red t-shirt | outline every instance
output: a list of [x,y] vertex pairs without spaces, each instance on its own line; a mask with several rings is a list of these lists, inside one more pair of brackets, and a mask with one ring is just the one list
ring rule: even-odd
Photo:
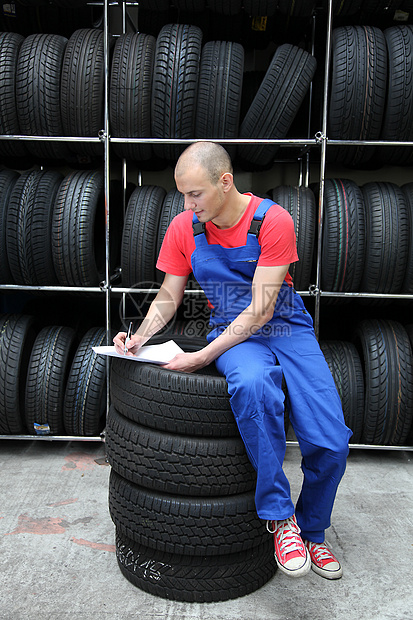
[[[296,238],[293,220],[289,212],[279,205],[275,204],[269,208],[261,227],[258,239],[261,246],[261,252],[258,262],[258,266],[280,266],[289,264],[297,261]],[[156,266],[159,270],[173,275],[182,276],[189,275],[192,271],[191,256],[196,247],[192,227],[193,211],[185,211],[175,216],[168,228],[163,241]],[[206,237],[209,244],[218,244],[226,248],[238,247],[246,245],[247,234],[254,214],[258,206],[263,199],[248,193],[252,197],[248,206],[242,217],[236,225],[227,229],[219,229],[211,222],[206,222]],[[293,285],[291,277],[288,272],[285,279],[288,284]]]

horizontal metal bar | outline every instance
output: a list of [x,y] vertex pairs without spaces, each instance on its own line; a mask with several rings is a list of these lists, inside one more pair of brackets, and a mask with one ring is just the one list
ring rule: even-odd
[[[142,294],[140,293],[148,294],[152,294],[156,295],[159,291],[159,288],[131,288],[111,287],[111,293],[116,293],[127,294],[131,293]],[[204,295],[203,290],[199,289],[188,289],[183,292],[186,294],[200,295]]]
[[105,292],[105,288],[95,287],[67,286],[47,286],[6,284],[0,284],[0,290],[12,290],[39,291],[62,292],[77,292],[100,293]]
[[[350,442],[349,447],[351,449],[371,450],[382,451],[413,451],[413,446],[391,446],[387,445],[367,444],[351,444]],[[286,441],[287,446],[295,447],[299,447],[298,441]]]
[[397,294],[385,293],[374,293],[352,292],[331,292],[320,290],[320,295],[323,297],[356,298],[363,298],[386,299],[413,299],[413,295],[401,293]]
[[[312,147],[321,145],[322,140],[317,138],[277,139],[251,138],[202,138],[202,141],[217,142],[221,144],[236,145],[269,145],[291,147]],[[15,141],[75,142],[94,143],[104,143],[104,137],[94,136],[89,137],[83,136],[51,136],[37,135],[37,136],[14,134],[6,135],[0,134],[0,140]],[[189,138],[185,139],[173,138],[161,138],[147,137],[143,138],[129,137],[109,137],[110,143],[131,144],[167,144],[188,145],[200,139],[198,138]],[[358,140],[335,140],[326,138],[326,142],[328,146],[382,146],[387,147],[413,147],[413,141]]]
[[[317,146],[320,144],[318,140],[306,138],[307,139],[274,139],[244,138],[232,139],[226,138],[202,138],[202,142],[217,142],[221,144],[236,144],[269,145],[292,146],[301,146],[305,147],[310,146]],[[181,144],[183,145],[192,143],[201,140],[198,138],[179,139],[177,138],[155,138],[151,137],[143,138],[128,138],[110,137],[110,142],[114,143],[139,144]]]
[[[152,294],[156,295],[159,291],[159,288],[153,289],[155,288],[129,288],[115,287],[111,287],[110,291],[113,293],[127,294],[131,293],[142,294],[142,293],[147,294]],[[184,293],[191,295],[203,295],[204,291],[201,289],[185,289]],[[297,291],[302,296],[308,296],[310,295],[309,291]]]
[[[16,291],[20,290],[31,291],[62,292],[76,292],[103,293],[107,290],[105,286],[99,287],[65,286],[56,286],[4,284],[0,284],[0,290],[11,290]],[[349,298],[395,299],[400,299],[413,300],[413,294],[407,294],[401,293],[397,294],[385,293],[342,292],[334,292],[319,290],[320,295],[326,297]],[[123,294],[128,293],[143,294],[157,294],[160,288],[136,288],[110,287],[111,293],[116,293]],[[202,290],[198,289],[185,289],[185,294],[194,295],[199,295],[204,294]],[[311,296],[315,296],[316,293],[307,291],[297,291],[302,297]]]
[[69,136],[40,136],[18,135],[0,135],[0,140],[31,141],[65,142],[75,142],[100,143],[102,142],[101,138],[97,137],[91,137]]
[[[120,0],[121,2],[127,6],[139,6],[140,2],[132,2],[128,0]],[[100,2],[96,1],[93,1],[87,2],[88,7],[89,6],[104,6],[104,1],[102,0]],[[110,1],[108,2],[108,6],[119,6],[119,0],[115,0],[117,1]]]
[[88,441],[95,442],[104,442],[104,436],[94,436],[90,437],[80,436],[72,436],[50,435],[0,435],[0,439],[21,440],[48,441],[79,441],[84,442]]
[[384,450],[397,451],[413,451],[413,446],[395,446],[371,444],[349,444],[349,449],[375,450],[384,451]]
[[405,147],[413,147],[413,141],[397,141],[375,140],[335,140],[326,138],[327,146],[387,146],[392,147],[396,146]]

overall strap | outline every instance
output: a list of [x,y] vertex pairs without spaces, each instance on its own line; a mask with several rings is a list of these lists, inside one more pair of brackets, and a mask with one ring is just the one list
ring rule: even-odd
[[260,230],[266,214],[269,208],[276,203],[270,199],[264,199],[258,206],[255,212],[248,231],[248,234],[252,234],[258,238]]
[[193,233],[194,237],[195,237],[201,234],[205,234],[205,223],[200,223],[195,213],[193,215],[192,225]]

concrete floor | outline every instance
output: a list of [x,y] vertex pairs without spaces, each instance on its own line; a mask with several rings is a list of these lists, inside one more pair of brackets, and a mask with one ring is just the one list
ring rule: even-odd
[[[333,516],[333,525],[327,533],[327,539],[343,563],[344,576],[339,582],[328,582],[312,572],[302,579],[293,580],[279,573],[261,589],[245,597],[226,602],[210,604],[179,603],[152,596],[137,589],[124,578],[117,566],[114,543],[114,527],[108,512],[107,499],[109,468],[104,462],[104,444],[76,442],[0,441],[0,618],[9,620],[92,620],[101,618],[155,620],[413,620],[413,452],[351,451],[347,471],[339,490]],[[299,448],[289,447],[284,467],[291,482],[293,497],[297,497],[301,481]]]

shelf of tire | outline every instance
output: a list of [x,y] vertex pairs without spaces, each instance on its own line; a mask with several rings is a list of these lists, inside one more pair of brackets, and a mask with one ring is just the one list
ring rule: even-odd
[[[364,159],[372,153],[367,147],[381,147],[389,151],[394,161],[399,157],[397,149],[412,147],[411,136],[394,121],[396,112],[391,110],[387,114],[384,133],[372,136],[378,117],[384,113],[383,96],[373,90],[372,113],[367,126],[359,128],[358,140],[349,139],[353,127],[339,128],[340,139],[336,139],[333,125],[339,123],[346,117],[343,100],[333,92],[334,106],[329,118],[329,131],[320,132],[314,137],[300,140],[284,138],[315,71],[315,60],[306,52],[288,44],[281,45],[275,54],[252,102],[241,123],[239,106],[240,82],[242,78],[243,46],[227,42],[201,44],[202,33],[198,27],[170,24],[162,28],[158,38],[145,35],[122,35],[115,44],[111,36],[86,29],[78,30],[68,41],[57,35],[31,35],[27,38],[5,32],[7,45],[23,51],[16,59],[20,77],[16,91],[19,99],[17,126],[0,137],[0,145],[21,147],[37,156],[61,156],[58,143],[83,153],[104,154],[107,165],[109,157],[108,148],[111,143],[120,157],[145,160],[149,153],[174,161],[182,146],[195,140],[214,134],[232,151],[238,150],[241,160],[252,168],[266,166],[273,158],[279,146],[306,149],[321,148],[339,160],[341,147],[354,147],[358,157]],[[122,270],[127,287],[116,287],[103,283],[77,280],[78,265],[61,256],[54,261],[62,267],[55,284],[38,284],[38,273],[31,262],[31,284],[21,274],[21,265],[28,264],[28,249],[21,256],[16,238],[8,243],[13,260],[13,272],[18,284],[0,284],[2,290],[50,291],[104,293],[106,297],[140,290],[128,288],[128,278],[131,285],[153,269],[152,263],[169,219],[178,207],[172,203],[164,207],[165,191],[161,188],[149,190],[151,195],[158,192],[159,213],[153,212],[151,232],[148,227],[139,230],[139,215],[146,214],[141,196],[148,189],[136,188],[134,195],[135,204],[126,216],[122,244]],[[409,26],[403,29],[404,38],[400,36],[401,29],[391,28],[383,33],[376,28],[345,27],[333,30],[333,76],[344,70],[348,55],[342,44],[363,55],[364,40],[373,41],[376,49],[373,68],[384,84],[385,46],[389,46],[397,58],[409,51],[411,30]],[[318,305],[323,298],[347,297],[411,299],[411,292],[383,292],[381,284],[372,291],[354,286],[356,276],[347,270],[340,281],[348,284],[335,287],[326,267],[334,253],[327,243],[333,221],[323,195],[321,201],[324,220],[324,264],[322,252],[317,253],[318,268],[317,283],[311,286],[307,274],[295,273],[295,280],[306,295],[314,296]],[[59,57],[67,90],[62,94],[63,125],[50,127],[46,121],[56,117],[56,110],[45,108],[46,114],[41,117],[33,108],[25,108],[24,103],[33,85],[35,72],[28,59],[32,53],[36,60],[48,56],[47,73],[56,77],[54,85],[60,76],[50,57]],[[80,93],[84,83],[84,75],[75,73],[71,59],[80,54],[85,55],[87,69],[95,68],[97,90],[101,93],[105,78],[109,98],[106,104],[105,116],[111,116],[112,137],[103,128],[105,119],[94,111],[98,98],[92,95],[81,128],[74,114],[72,93]],[[169,66],[173,66],[177,48],[184,49],[184,62],[188,64],[186,74],[199,81],[199,92],[193,84],[186,85],[188,100],[199,98],[199,105],[181,109],[178,103],[164,91],[163,78]],[[283,102],[284,87],[281,82],[280,99],[268,98],[268,93],[282,79],[289,85],[299,73],[305,75],[296,84],[295,93],[297,100],[290,99],[287,115],[279,117],[277,106]],[[142,268],[127,258],[126,246],[149,232],[152,236],[151,250],[146,257]],[[306,210],[298,213],[300,220],[305,212],[312,222],[303,226],[307,234],[296,233],[301,255],[312,252],[311,243],[305,244],[310,229],[313,238],[316,218]],[[138,103],[128,80],[136,80],[140,94],[152,109],[153,123],[135,113]],[[286,200],[291,187],[271,189],[275,200]],[[307,188],[292,188],[296,195],[290,202],[290,211],[297,222],[297,194]],[[400,72],[389,90],[388,99],[392,101],[403,76]],[[102,69],[110,65],[108,50],[113,48],[111,76],[102,78]],[[356,83],[375,79],[373,74],[360,78],[356,68],[350,68]],[[224,77],[213,69],[219,60],[226,58]],[[150,67],[154,70],[154,97],[147,82]],[[269,135],[272,115],[279,120],[275,123],[277,137]],[[308,14],[308,6],[295,4],[296,14]],[[48,216],[46,207],[36,218],[45,223]],[[346,9],[333,3],[333,14],[344,13]],[[219,126],[224,108],[227,113],[227,126]],[[22,135],[21,126],[29,132],[49,134],[36,136]],[[323,162],[320,168],[320,187],[325,184]],[[104,190],[108,188],[108,168],[104,167]],[[356,13],[356,2],[346,8],[349,15]],[[351,268],[360,273],[360,255]],[[172,71],[171,79],[174,84],[183,79]],[[136,72],[127,70],[138,57]],[[168,125],[172,111],[177,127]],[[17,222],[19,207],[9,216]],[[281,78],[280,68],[288,64],[285,75]],[[374,274],[367,279],[372,289],[374,285]],[[41,94],[34,93],[40,109]],[[175,133],[183,137],[178,138],[164,137]],[[288,15],[288,2],[281,9]],[[91,48],[100,50],[98,54],[90,54]],[[264,106],[268,111],[267,116],[260,113]],[[159,274],[155,273],[154,282],[159,282]],[[409,94],[405,89],[403,97],[407,100]],[[211,93],[219,94],[211,101]],[[57,185],[56,178],[48,182]],[[213,114],[204,113],[212,108]],[[44,176],[55,174],[47,171]],[[400,191],[389,187],[388,191]]]

